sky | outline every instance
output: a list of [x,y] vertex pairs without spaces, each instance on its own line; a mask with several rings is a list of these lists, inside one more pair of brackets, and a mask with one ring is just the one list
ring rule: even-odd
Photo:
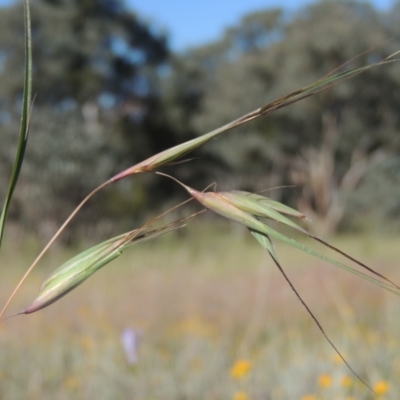
[[[188,0],[125,0],[129,6],[146,20],[150,20],[157,26],[169,32],[169,43],[174,50],[179,51],[216,40],[220,37],[226,28],[239,22],[242,16],[248,13],[262,9],[280,7],[290,11],[294,11],[304,6],[316,2],[311,0]],[[396,0],[372,0],[371,3],[380,10],[388,10]],[[0,6],[14,2],[12,0],[0,0]]]
[[[131,7],[141,15],[156,22],[170,32],[170,44],[174,50],[180,51],[186,48],[210,42],[219,38],[226,28],[239,22],[243,15],[262,9],[279,7],[290,11],[294,11],[302,7],[317,2],[309,0],[190,0],[126,0]],[[396,0],[372,0],[371,3],[380,10],[387,10],[394,4]]]

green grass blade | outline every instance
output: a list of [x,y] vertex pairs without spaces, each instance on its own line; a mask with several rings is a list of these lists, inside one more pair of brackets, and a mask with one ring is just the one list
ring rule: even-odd
[[0,248],[3,239],[5,224],[10,204],[23,162],[28,137],[30,113],[31,108],[32,86],[32,53],[31,28],[29,1],[25,0],[25,63],[24,84],[24,88],[22,110],[19,140],[17,151],[6,197],[0,218]]

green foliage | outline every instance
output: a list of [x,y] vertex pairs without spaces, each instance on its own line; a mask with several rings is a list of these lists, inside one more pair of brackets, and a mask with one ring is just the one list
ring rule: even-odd
[[[115,103],[114,108],[130,101],[139,100],[144,108],[151,102],[151,97],[155,92],[155,68],[164,63],[168,54],[165,36],[158,34],[127,9],[123,1],[101,1],[97,0],[65,1],[32,0],[32,22],[34,38],[33,51],[35,57],[34,88],[38,91],[37,105],[50,103],[54,106],[66,107],[65,102],[71,101],[81,105],[87,101],[97,101],[99,96],[108,95]],[[21,83],[15,76],[21,68],[23,52],[18,51],[18,46],[11,45],[24,29],[20,19],[21,7],[17,5],[3,10],[0,14],[1,29],[0,44],[5,59],[3,73],[11,78],[1,89],[0,94],[3,102],[6,96],[15,96],[22,88]]]
[[[168,48],[165,35],[143,21],[134,13],[129,11],[122,1],[57,1],[37,0],[32,2],[33,51],[35,59],[34,78],[35,106],[32,127],[36,132],[27,155],[27,166],[22,175],[23,183],[16,193],[16,202],[11,211],[11,218],[27,229],[36,231],[43,240],[47,239],[55,226],[61,223],[68,211],[96,184],[104,181],[133,160],[143,158],[153,153],[149,134],[162,122],[153,117],[158,107],[160,70],[168,59]],[[21,3],[0,10],[0,50],[2,83],[0,89],[2,144],[0,151],[1,184],[0,195],[5,197],[6,179],[11,172],[13,161],[10,151],[14,146],[13,137],[19,117],[18,112],[23,89],[23,22],[20,17],[22,12]],[[109,220],[114,216],[112,208],[106,205],[99,222],[99,213],[95,211],[84,214],[86,225],[93,236],[104,237],[110,226]],[[85,236],[88,232],[71,229],[64,240],[69,243],[71,237]],[[119,186],[123,192],[132,195],[135,186],[127,184]],[[116,230],[127,229],[121,216],[116,223]],[[37,232],[38,225],[44,228]]]
[[[371,61],[383,58],[398,48],[398,7],[388,14],[380,13],[367,3],[348,1],[325,1],[305,8],[290,17],[280,10],[264,11],[244,17],[240,24],[227,30],[218,42],[192,50],[180,56],[172,78],[176,88],[169,87],[170,93],[179,93],[174,97],[170,94],[169,100],[173,102],[173,111],[180,108],[185,111],[178,121],[197,135],[233,118],[243,110],[247,110],[315,80],[345,63],[344,69],[357,67]],[[399,109],[400,70],[398,65],[394,64],[376,70],[372,70],[319,95],[287,108],[264,119],[256,121],[232,133],[229,138],[212,142],[201,152],[204,158],[211,161],[214,168],[213,180],[218,179],[223,189],[242,188],[251,191],[295,183],[299,191],[277,190],[272,195],[294,205],[302,195],[304,184],[292,179],[293,171],[297,172],[299,159],[311,148],[320,149],[330,135],[330,153],[334,166],[329,181],[332,193],[327,196],[346,198],[355,187],[342,187],[341,182],[351,168],[355,155],[362,155],[368,164],[378,149],[382,154],[400,154],[400,150],[397,132],[400,128]],[[315,192],[306,195],[311,211],[327,217],[316,205],[319,200]],[[189,98],[193,107],[189,109],[185,105]],[[328,204],[327,208],[334,208],[335,204]],[[368,50],[356,59],[352,58]],[[340,208],[347,207],[344,201]],[[179,84],[181,75],[183,84]]]

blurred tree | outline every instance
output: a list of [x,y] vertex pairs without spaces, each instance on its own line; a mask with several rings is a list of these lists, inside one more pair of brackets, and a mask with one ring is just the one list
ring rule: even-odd
[[[159,82],[168,60],[169,52],[165,34],[127,9],[123,0],[31,0],[34,66],[33,84],[36,95],[32,125],[32,142],[28,149],[29,171],[24,167],[25,175],[29,175],[31,192],[21,187],[20,198],[26,196],[25,207],[21,207],[17,217],[32,228],[42,217],[44,213],[26,209],[26,202],[40,193],[40,202],[30,202],[45,210],[57,210],[46,217],[57,225],[79,200],[99,183],[109,178],[112,173],[153,153],[154,147],[171,144],[166,131],[165,137],[160,133],[163,128],[162,115],[158,116],[160,99]],[[0,123],[3,132],[0,153],[5,181],[10,174],[12,157],[10,151],[12,139],[11,131],[16,132],[22,91],[24,61],[22,4],[18,3],[0,11]],[[121,214],[120,208],[110,204],[109,209]],[[126,200],[125,211],[133,210]],[[92,222],[97,221],[98,213],[93,213]],[[1,190],[5,191],[6,185],[1,184]],[[159,141],[155,146],[155,136]],[[105,205],[105,218],[108,213]]]
[[[52,104],[59,107],[66,107],[65,102],[76,102],[83,105],[86,101],[95,101],[105,108],[111,108],[122,103],[138,101],[137,109],[132,116],[137,118],[147,111],[143,103],[157,93],[158,70],[166,61],[168,54],[166,37],[151,26],[143,22],[133,13],[127,10],[122,0],[32,0],[32,22],[35,65],[34,85],[38,94],[36,104]],[[21,92],[21,73],[23,69],[23,41],[15,39],[23,36],[23,21],[21,21],[21,4],[1,10],[0,17],[1,24],[0,41],[3,68],[2,73],[8,77],[0,92],[2,98],[7,97],[12,102]]]
[[[303,9],[291,16],[277,10],[260,12],[244,17],[239,25],[228,30],[219,42],[193,50],[183,55],[180,63],[186,67],[185,84],[174,91],[181,94],[175,100],[175,104],[189,96],[196,101],[185,117],[190,116],[188,123],[197,134],[208,131],[297,88],[315,81],[338,67],[353,68],[380,60],[399,49],[399,39],[388,41],[391,37],[398,37],[398,26],[395,22],[399,17],[400,8],[394,9],[390,15],[378,13],[369,3],[351,1],[325,1]],[[397,64],[368,71],[329,90],[246,126],[207,145],[203,151],[218,160],[216,176],[225,187],[258,190],[271,186],[291,184],[294,172],[305,158],[311,169],[316,167],[308,156],[311,148],[321,152],[318,157],[331,167],[323,166],[325,179],[325,205],[321,208],[321,193],[306,185],[309,180],[304,177],[296,180],[300,206],[307,204],[307,209],[322,219],[326,218],[330,208],[339,206],[334,198],[341,198],[339,212],[330,211],[336,216],[326,225],[321,225],[321,232],[328,233],[337,228],[344,213],[346,192],[354,190],[362,181],[362,173],[348,186],[349,176],[354,176],[356,153],[367,162],[376,150],[399,154],[400,142],[398,132],[400,125],[399,107],[400,71]],[[326,118],[335,122],[335,138],[331,146],[326,146]],[[275,192],[271,193],[293,203],[294,191]]]

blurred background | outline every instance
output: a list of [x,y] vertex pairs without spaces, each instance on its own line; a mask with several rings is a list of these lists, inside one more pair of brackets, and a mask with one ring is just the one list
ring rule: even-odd
[[[377,61],[399,49],[400,4],[393,2],[324,1],[311,4],[299,2],[200,2],[180,3],[105,1],[34,0],[32,6],[35,105],[31,123],[31,136],[22,178],[17,190],[10,221],[44,241],[88,192],[117,172],[157,152],[212,130],[274,99],[312,82],[349,61],[346,69]],[[220,137],[193,153],[194,160],[167,170],[178,178],[199,189],[215,181],[220,189],[262,190],[284,186],[295,187],[270,190],[269,195],[305,212],[313,222],[310,228],[323,235],[344,231],[400,227],[400,166],[399,105],[400,65],[394,64],[369,71],[334,88]],[[183,198],[183,191],[176,184],[161,177],[142,175],[122,181],[96,198],[80,213],[80,222],[72,224],[61,240],[72,243],[88,237],[95,239],[126,229]],[[23,61],[23,25],[20,2],[4,2],[0,12],[0,123],[2,135],[0,154],[0,196],[4,197],[15,151],[22,91]],[[276,8],[279,3],[287,8]]]
[[[353,68],[378,61],[400,49],[400,1],[213,1],[31,0],[35,102],[26,157],[6,230],[0,297],[2,305],[23,271],[72,210],[90,191],[116,173],[164,149],[206,133],[258,107],[322,77],[341,66]],[[191,224],[187,234],[169,236],[140,246],[51,307],[28,318],[18,317],[0,325],[0,399],[94,399],[193,399],[274,400],[369,399],[373,398],[334,353],[262,250],[242,231],[209,216]],[[199,190],[216,181],[219,189],[260,191],[305,213],[311,222],[308,228],[396,280],[400,250],[397,238],[400,226],[400,64],[394,63],[368,71],[333,88],[223,135],[190,154],[191,160],[164,170]],[[320,269],[321,262],[277,246],[278,255],[336,345],[355,368],[385,399],[399,399],[400,348],[397,298],[332,268]],[[56,266],[85,246],[137,226],[185,198],[183,190],[172,181],[150,174],[140,174],[111,186],[91,200],[59,240],[59,244],[36,271],[13,307],[15,312],[31,302],[43,280]],[[19,1],[0,1],[0,199],[4,199],[17,145],[22,94],[24,59],[23,7]]]

